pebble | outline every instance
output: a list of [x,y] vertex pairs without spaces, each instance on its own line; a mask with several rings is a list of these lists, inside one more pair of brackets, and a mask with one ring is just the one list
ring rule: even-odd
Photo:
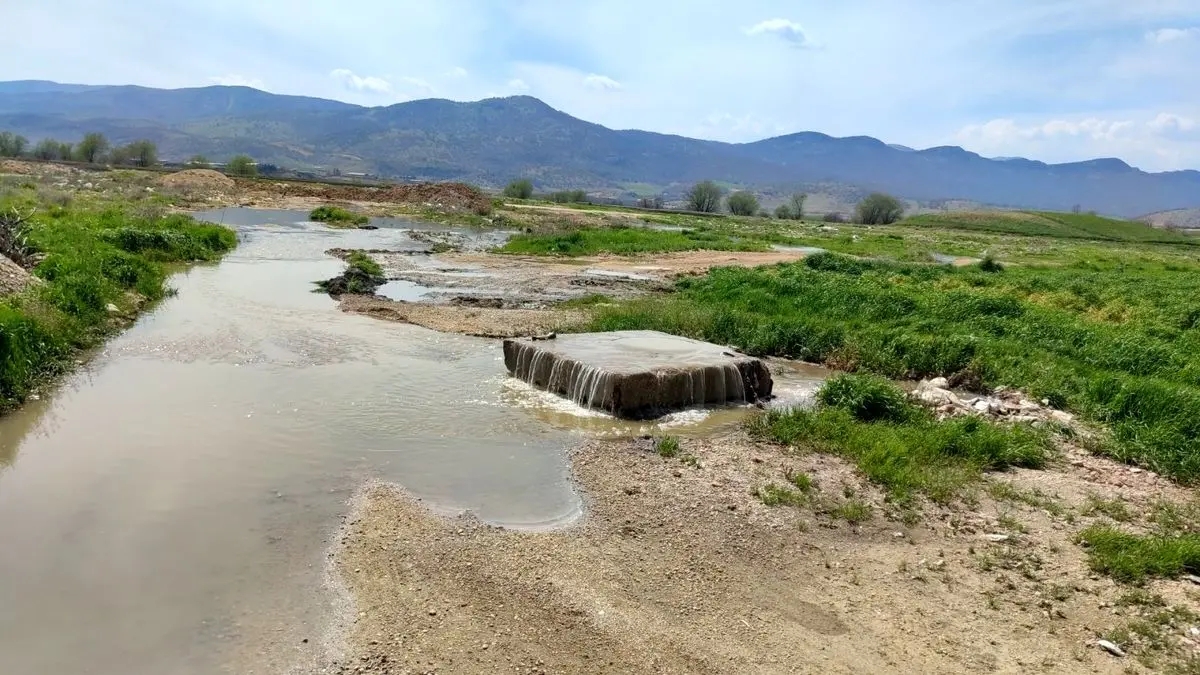
[[1119,657],[1123,657],[1127,654],[1116,644],[1107,640],[1098,640],[1096,644],[1103,649],[1113,655]]

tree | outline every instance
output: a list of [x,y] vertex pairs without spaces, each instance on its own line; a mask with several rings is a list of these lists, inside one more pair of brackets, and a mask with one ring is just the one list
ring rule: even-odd
[[823,217],[823,221],[827,223],[841,223],[845,221],[845,220],[841,213],[835,212],[828,212]]
[[89,163],[97,163],[109,149],[110,145],[106,137],[102,134],[93,132],[86,134],[82,141],[78,144],[77,153],[80,160]]
[[136,165],[142,167],[150,167],[158,164],[157,151],[156,145],[152,142],[145,139],[132,141],[126,148],[131,162]]
[[900,201],[889,195],[882,193],[872,193],[862,200],[856,207],[856,221],[861,224],[878,225],[890,224],[896,222],[902,217],[904,208]]
[[32,154],[35,158],[43,160],[49,160],[60,159],[61,144],[53,139],[46,138],[39,142],[33,149]]
[[788,204],[780,204],[775,210],[774,214],[777,219],[784,220],[793,219],[793,213]]
[[642,208],[653,209],[664,209],[664,198],[660,195],[656,195],[654,196],[647,196],[641,197],[638,201],[638,206]]
[[204,155],[197,154],[189,159],[187,165],[192,168],[208,168],[212,165]]
[[107,160],[110,164],[118,166],[132,163],[132,156],[128,146],[117,146],[112,148],[108,154]]
[[788,204],[792,219],[799,220],[803,220],[805,201],[806,203],[807,195],[803,193],[794,193],[790,198]]
[[752,193],[745,191],[738,191],[728,196],[727,205],[732,214],[742,216],[751,216],[756,214],[759,209],[759,203],[757,197]]
[[722,193],[721,188],[711,181],[704,181],[695,185],[687,192],[686,197],[689,210],[707,213],[715,213],[719,207]]
[[229,161],[227,169],[230,175],[245,177],[253,177],[257,176],[257,165],[251,157],[245,154],[241,154],[234,157]]
[[519,179],[511,182],[506,186],[503,192],[505,197],[517,199],[530,199],[533,195],[534,188],[532,182],[527,179]]
[[69,161],[74,158],[74,148],[72,144],[68,142],[63,142],[59,144],[58,156],[60,160]]
[[7,157],[19,157],[24,153],[28,143],[28,138],[5,131],[0,133],[0,156]]

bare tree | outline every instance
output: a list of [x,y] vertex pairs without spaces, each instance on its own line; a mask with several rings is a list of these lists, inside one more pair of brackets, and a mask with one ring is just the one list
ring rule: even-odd
[[788,204],[792,219],[801,220],[803,219],[805,203],[808,195],[801,193],[794,193],[789,199]]

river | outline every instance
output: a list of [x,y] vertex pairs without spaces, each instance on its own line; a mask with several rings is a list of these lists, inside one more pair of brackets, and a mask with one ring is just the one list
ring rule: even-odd
[[[445,513],[469,509],[483,519],[506,527],[557,527],[580,516],[582,502],[570,485],[565,451],[581,434],[630,433],[654,430],[580,412],[506,378],[499,343],[345,314],[311,282],[336,275],[344,264],[323,252],[330,248],[419,248],[400,222],[387,222],[378,230],[335,231],[307,222],[297,212],[226,209],[201,216],[238,228],[241,245],[221,263],[194,266],[171,277],[177,292],[100,351],[55,391],[0,419],[0,674],[306,673],[322,661],[331,621],[342,611],[325,578],[329,551],[349,496],[367,479],[394,481]],[[684,413],[658,425],[685,429],[732,423],[740,412]]]

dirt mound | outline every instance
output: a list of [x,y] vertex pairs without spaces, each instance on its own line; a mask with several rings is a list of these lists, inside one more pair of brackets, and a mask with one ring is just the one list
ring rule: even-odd
[[281,194],[291,197],[317,199],[325,202],[360,203],[408,203],[426,205],[444,210],[476,213],[482,215],[490,213],[492,207],[490,198],[478,188],[462,183],[429,183],[405,184],[377,187],[315,183],[291,182],[266,184],[262,181],[238,180],[238,185],[251,194],[267,192],[272,196]]
[[388,201],[415,203],[422,203],[485,214],[491,211],[491,199],[476,187],[461,183],[421,183],[409,185],[397,185],[383,191]]
[[8,295],[22,291],[34,281],[33,277],[23,268],[5,256],[0,255],[0,296]]
[[232,190],[236,184],[233,180],[214,170],[208,169],[189,169],[163,176],[159,181],[163,186],[193,190],[226,191]]

